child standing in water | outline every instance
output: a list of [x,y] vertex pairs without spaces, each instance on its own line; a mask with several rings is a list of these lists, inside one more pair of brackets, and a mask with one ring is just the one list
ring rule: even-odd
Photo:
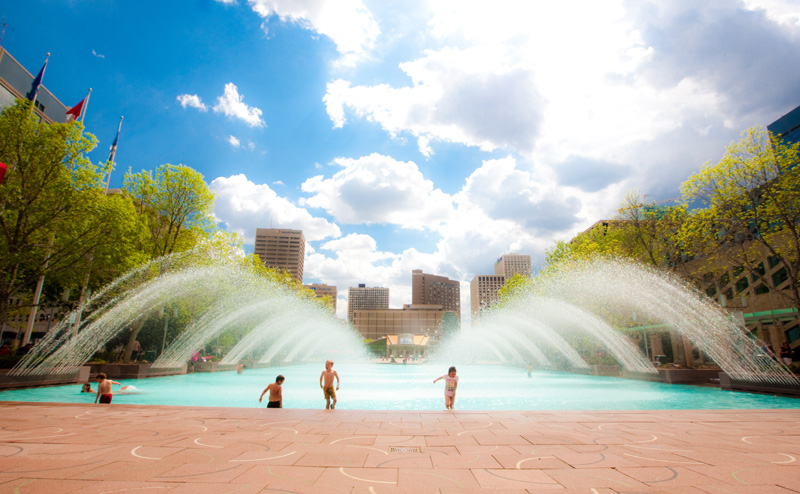
[[[335,391],[339,389],[339,377],[337,372],[332,369],[334,362],[331,360],[327,360],[325,364],[325,370],[321,372],[320,381],[320,386],[323,390],[326,401],[326,409],[334,409],[337,402],[336,394]],[[336,379],[336,385],[335,390],[333,386],[334,378]],[[331,398],[333,401],[331,404]]]
[[442,376],[434,380],[433,383],[445,378],[445,393],[444,391],[446,409],[453,410],[454,406],[455,394],[458,383],[458,378],[456,374],[456,366],[451,366],[448,371],[448,374]]
[[269,391],[269,400],[267,408],[282,408],[282,385],[285,379],[283,375],[278,375],[275,382],[268,385],[264,390],[258,401],[261,403],[264,395]]
[[121,383],[108,379],[105,373],[97,373],[96,379],[98,384],[97,395],[96,393],[95,403],[98,403],[98,398],[100,404],[110,404],[112,400],[112,384],[116,384],[121,386]]

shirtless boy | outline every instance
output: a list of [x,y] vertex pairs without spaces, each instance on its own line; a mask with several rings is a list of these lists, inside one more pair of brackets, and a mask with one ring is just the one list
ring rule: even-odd
[[95,403],[98,403],[98,399],[100,404],[110,404],[112,400],[112,384],[116,384],[121,386],[121,383],[111,380],[106,378],[106,373],[99,373],[96,378],[98,384],[98,388],[96,396]]
[[[320,386],[323,390],[326,401],[326,409],[334,409],[337,402],[336,394],[335,391],[339,389],[339,384],[340,380],[337,372],[332,369],[334,362],[331,360],[327,360],[325,364],[325,370],[321,372],[320,381]],[[336,385],[335,390],[333,386],[334,378],[336,379]],[[333,401],[331,404],[331,398]]]
[[278,375],[275,382],[268,385],[264,390],[258,401],[261,403],[264,395],[269,391],[270,394],[267,408],[282,408],[282,384],[285,379],[283,375]]

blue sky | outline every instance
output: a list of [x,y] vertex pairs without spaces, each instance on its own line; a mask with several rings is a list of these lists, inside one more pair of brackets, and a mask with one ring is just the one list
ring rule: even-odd
[[346,311],[347,286],[390,286],[393,308],[409,302],[412,268],[462,280],[462,307],[469,308],[468,282],[477,274],[492,274],[494,259],[507,252],[530,253],[536,266],[556,240],[566,240],[600,219],[610,217],[627,192],[637,190],[656,201],[678,196],[678,185],[708,161],[718,160],[726,145],[752,124],[766,125],[800,104],[800,5],[796,0],[620,1],[567,1],[561,2],[448,0],[396,2],[357,0],[200,0],[177,2],[91,0],[0,2],[0,13],[9,25],[1,44],[31,72],[39,71],[46,52],[52,52],[43,84],[66,105],[74,105],[93,87],[84,125],[100,142],[91,159],[104,161],[121,115],[125,116],[111,186],[120,186],[124,172],[183,162],[201,172],[216,194],[215,215],[224,228],[241,234],[250,252],[256,227],[302,228],[308,241],[304,281],[337,285],[340,315]]

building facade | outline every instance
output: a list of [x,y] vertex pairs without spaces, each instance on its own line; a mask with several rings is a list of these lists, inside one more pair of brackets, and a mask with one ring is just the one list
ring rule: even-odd
[[471,313],[473,321],[477,320],[482,312],[489,308],[499,300],[498,291],[504,286],[506,278],[502,275],[477,275],[470,283],[470,291]]
[[302,283],[305,251],[305,240],[302,230],[280,229],[265,229],[257,228],[254,251],[266,266],[288,272],[299,282]]
[[376,340],[390,335],[403,334],[428,335],[437,341],[441,334],[444,311],[441,305],[422,305],[406,304],[403,309],[360,309],[354,311],[353,325],[364,339]]
[[[14,105],[17,98],[26,99],[35,76],[27,70],[3,48],[0,46],[0,110]],[[66,123],[68,108],[62,103],[42,84],[39,88],[36,98],[36,114],[47,123]]]
[[495,275],[504,276],[506,280],[511,278],[516,274],[528,277],[532,277],[532,267],[530,255],[524,255],[513,253],[512,253],[501,256],[495,263]]
[[315,292],[316,298],[330,297],[332,303],[333,311],[336,312],[337,294],[337,286],[330,286],[326,284],[316,284],[304,285],[304,287],[309,289]]
[[348,322],[354,323],[354,317],[355,311],[362,310],[389,309],[389,288],[377,287],[366,287],[364,283],[356,287],[350,287],[348,290]]
[[460,282],[441,276],[424,273],[422,270],[412,270],[412,305],[441,305],[444,311],[448,311],[455,312],[460,321],[460,314],[461,310],[460,301]]

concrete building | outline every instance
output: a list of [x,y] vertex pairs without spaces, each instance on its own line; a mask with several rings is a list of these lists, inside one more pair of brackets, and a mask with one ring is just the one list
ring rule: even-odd
[[[26,99],[35,76],[27,70],[3,48],[0,46],[0,110],[14,105],[16,98]],[[68,108],[62,103],[42,84],[39,88],[36,99],[36,114],[47,123],[66,123],[66,113]],[[35,74],[40,70],[41,66],[35,68]],[[44,64],[44,56],[40,62]]]
[[470,292],[471,312],[473,321],[477,320],[482,312],[498,301],[498,291],[504,286],[506,278],[502,275],[477,275],[470,283]]
[[366,339],[376,340],[391,335],[403,334],[430,335],[434,340],[438,340],[441,334],[444,311],[441,305],[422,305],[406,304],[403,309],[359,309],[354,311],[353,327]]
[[422,270],[412,270],[412,305],[421,305],[432,304],[441,305],[444,311],[448,311],[455,312],[459,320],[461,311],[460,302],[460,282],[441,276],[424,273]]
[[266,266],[289,272],[298,282],[302,283],[305,251],[305,240],[302,230],[280,229],[264,229],[258,228],[256,232],[255,247],[254,251]]
[[523,276],[532,277],[532,267],[530,255],[524,255],[512,253],[501,256],[495,263],[494,269],[495,271],[495,275],[504,276],[506,280],[512,278],[515,274],[519,274]]
[[336,312],[337,294],[337,286],[330,286],[326,284],[312,284],[310,285],[304,285],[304,287],[309,289],[315,292],[317,298],[329,297],[332,302],[333,311]]
[[354,323],[354,315],[355,311],[360,310],[389,309],[389,288],[375,287],[366,287],[364,283],[356,287],[350,287],[348,290],[348,322]]

